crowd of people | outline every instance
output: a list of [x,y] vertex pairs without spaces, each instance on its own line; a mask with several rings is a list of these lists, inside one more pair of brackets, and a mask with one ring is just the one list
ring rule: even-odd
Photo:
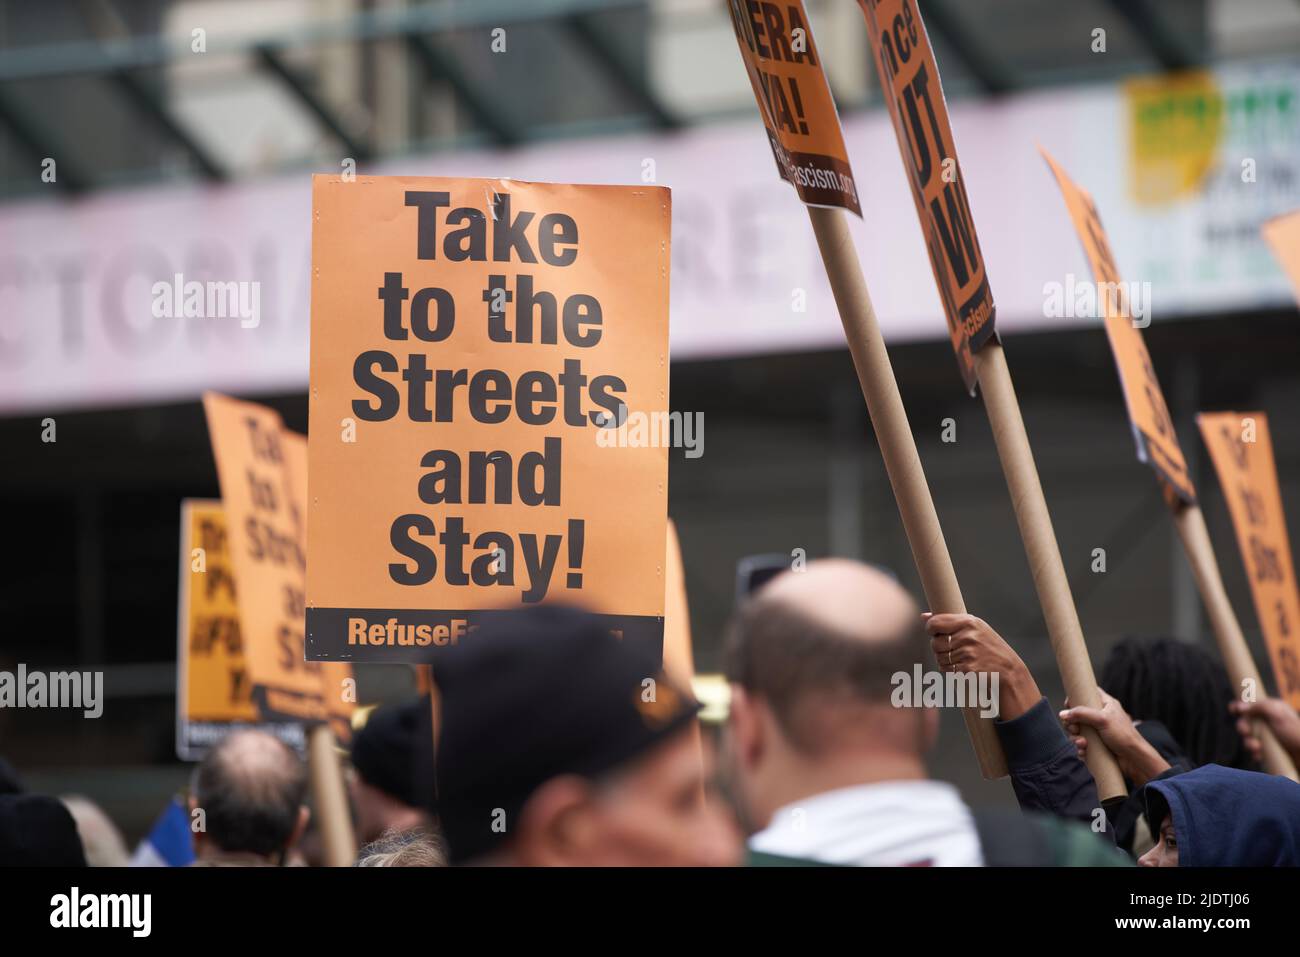
[[[350,800],[362,867],[470,865],[557,866],[663,865],[724,866],[1284,866],[1300,864],[1300,783],[1258,771],[1261,723],[1300,764],[1300,716],[1280,699],[1239,700],[1219,663],[1200,646],[1171,639],[1127,639],[1114,648],[1100,672],[1101,706],[1053,709],[1022,660],[991,626],[973,615],[926,614],[888,571],[832,558],[778,574],[741,603],[728,627],[723,651],[731,704],[716,746],[700,729],[698,702],[643,648],[613,636],[599,618],[573,607],[543,606],[502,614],[441,656],[436,666],[438,718],[427,697],[376,708],[351,742]],[[314,856],[306,765],[290,747],[260,731],[239,731],[215,746],[194,770],[189,795],[197,865],[272,866],[309,862]],[[938,735],[939,711],[891,701],[892,677],[921,663],[948,672],[998,674],[996,730],[1019,809],[973,809],[926,764]],[[87,800],[26,794],[14,770],[0,761],[0,863],[36,865],[121,864],[127,855],[110,822]],[[1128,795],[1102,803],[1087,765],[1085,727],[1093,728],[1123,771]]]

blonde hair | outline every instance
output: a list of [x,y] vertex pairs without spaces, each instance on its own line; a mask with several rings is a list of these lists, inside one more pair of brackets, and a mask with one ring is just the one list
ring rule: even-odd
[[440,836],[428,828],[418,827],[403,831],[391,829],[383,834],[380,838],[361,849],[354,867],[443,867],[448,865],[447,851]]

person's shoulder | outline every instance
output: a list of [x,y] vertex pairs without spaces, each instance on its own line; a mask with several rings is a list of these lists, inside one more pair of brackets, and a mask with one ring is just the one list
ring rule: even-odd
[[1110,840],[1108,835],[1097,832],[1084,823],[1041,813],[1027,813],[1025,818],[1029,825],[1039,830],[1045,837],[1051,850],[1054,866],[1079,867],[1125,867],[1134,865],[1133,859]]
[[1008,809],[981,809],[973,812],[986,866],[1104,867],[1133,865],[1133,861],[1104,835],[1096,833],[1085,824],[1038,812],[1024,812]]
[[749,848],[746,855],[745,866],[752,867],[832,867],[839,866],[808,858],[791,856],[761,851]]
[[185,866],[190,867],[273,867],[275,863],[267,859],[251,855],[243,856],[231,856],[212,857],[194,860]]

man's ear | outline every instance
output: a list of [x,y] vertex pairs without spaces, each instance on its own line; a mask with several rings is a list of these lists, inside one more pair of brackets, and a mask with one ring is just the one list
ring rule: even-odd
[[310,821],[311,813],[309,808],[305,806],[300,806],[297,822],[291,835],[285,846],[285,850],[291,849],[297,845],[305,832]]
[[730,687],[731,691],[728,722],[731,735],[734,758],[745,768],[751,768],[760,760],[768,744],[765,738],[765,723],[763,717],[766,710],[760,699],[753,697],[741,686],[733,683]]
[[506,822],[507,841],[513,848],[520,864],[524,866],[580,866],[591,862],[589,855],[594,844],[600,839],[591,810],[592,791],[590,783],[576,775],[562,775],[541,785],[528,799],[519,813],[513,828],[510,821]]

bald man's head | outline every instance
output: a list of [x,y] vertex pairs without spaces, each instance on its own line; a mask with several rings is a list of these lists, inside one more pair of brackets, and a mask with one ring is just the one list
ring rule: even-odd
[[868,732],[863,716],[872,709],[889,707],[893,675],[925,660],[926,639],[917,604],[893,578],[881,570],[850,560],[830,559],[812,562],[802,571],[787,571],[768,583],[742,605],[731,624],[725,651],[727,679],[768,703],[788,740],[802,751],[815,752],[844,736]]
[[207,838],[223,851],[268,856],[285,850],[298,826],[307,786],[306,770],[298,756],[280,740],[265,732],[249,730],[231,734],[209,751],[195,772],[193,791],[195,805],[204,811]]

